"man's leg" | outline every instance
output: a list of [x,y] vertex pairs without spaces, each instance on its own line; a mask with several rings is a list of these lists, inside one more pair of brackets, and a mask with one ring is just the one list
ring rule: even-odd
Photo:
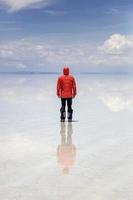
[[61,114],[61,118],[60,116],[61,120],[63,120],[64,122],[66,115],[65,109],[66,105],[66,99],[65,98],[61,98],[61,109],[60,110]]
[[68,117],[67,115],[68,118],[68,121],[71,121],[72,119],[73,110],[72,109],[72,98],[68,98],[67,101],[68,111],[67,109],[68,113]]

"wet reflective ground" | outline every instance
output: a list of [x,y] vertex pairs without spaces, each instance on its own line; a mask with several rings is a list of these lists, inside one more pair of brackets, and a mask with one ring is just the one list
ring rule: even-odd
[[56,97],[55,93],[57,75],[0,75],[0,199],[3,200],[132,200],[133,196],[133,95],[133,79],[131,76],[105,75],[100,75],[96,76],[92,75],[83,75],[77,76],[78,94],[77,98],[73,101],[74,117],[75,122],[69,123],[68,122],[62,123],[59,120],[59,116],[60,100]]

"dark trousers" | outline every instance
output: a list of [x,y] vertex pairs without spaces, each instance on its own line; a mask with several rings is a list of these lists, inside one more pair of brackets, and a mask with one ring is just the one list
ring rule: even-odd
[[68,115],[68,119],[72,119],[72,112],[73,114],[72,105],[72,98],[61,98],[61,110],[60,108],[61,114],[61,119],[65,119],[65,116],[66,104],[67,102],[67,109]]

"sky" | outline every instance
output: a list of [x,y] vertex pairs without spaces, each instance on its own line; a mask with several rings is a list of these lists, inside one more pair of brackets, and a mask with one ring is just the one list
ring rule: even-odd
[[29,71],[57,72],[61,70],[64,65],[68,65],[73,72],[99,72],[97,73],[109,72],[118,73],[133,72],[133,4],[132,0],[75,0],[0,0],[0,58],[1,62],[0,67],[0,72]]

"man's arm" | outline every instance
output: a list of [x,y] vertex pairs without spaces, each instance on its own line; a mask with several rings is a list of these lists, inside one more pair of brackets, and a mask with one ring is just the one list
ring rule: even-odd
[[76,96],[77,92],[76,82],[74,76],[73,78],[73,98]]
[[56,88],[57,91],[56,92],[58,97],[60,98],[61,97],[60,93],[61,87],[61,83],[60,78],[58,78],[57,83],[57,90]]

